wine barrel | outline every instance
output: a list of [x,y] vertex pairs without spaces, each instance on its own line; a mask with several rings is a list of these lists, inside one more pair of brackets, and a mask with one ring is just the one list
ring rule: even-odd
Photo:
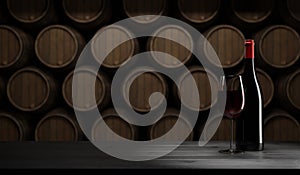
[[[160,55],[162,54],[157,55],[156,53],[151,53],[155,61],[162,65],[163,66],[169,68],[174,68],[182,66],[183,64],[187,64],[191,60],[192,54],[194,47],[193,39],[189,32],[187,31],[183,28],[179,26],[173,25],[165,25],[157,30],[148,41],[147,45],[148,49],[148,50],[153,51],[167,53],[163,56]],[[174,59],[174,57],[176,58],[178,59]]]
[[285,111],[278,109],[274,109],[270,111],[265,115],[264,124],[264,140],[267,141],[300,141],[300,127],[298,122],[295,118]]
[[263,0],[265,1],[257,0],[248,0],[244,1],[236,0],[231,0],[230,4],[230,8],[227,8],[230,10],[229,15],[230,20],[239,27],[240,27],[246,30],[248,29],[249,30],[262,25],[263,24],[270,18],[275,6],[275,4],[274,0]]
[[[100,29],[96,34],[92,40],[91,45],[91,50],[92,54],[96,61],[106,68],[111,69],[118,69],[121,65],[126,63],[129,59],[131,57],[137,52],[139,48],[137,40],[130,31],[125,28],[121,26],[111,25]],[[102,59],[103,54],[107,54],[107,55],[102,63]]]
[[[91,110],[97,107],[97,105],[100,109],[102,109],[106,106],[107,106],[110,101],[110,82],[108,78],[105,74],[104,72],[98,73],[92,69],[87,67],[83,67],[83,68],[76,69],[75,74],[72,70],[72,72],[68,74],[63,83],[62,89],[62,93],[65,101],[69,106],[79,111],[86,111]],[[78,81],[79,81],[79,78],[84,79],[85,82],[84,85],[77,83],[73,83],[77,85],[77,90],[75,91],[79,94],[73,99],[72,96],[72,86],[73,80]],[[91,86],[95,86],[95,92],[94,94],[90,94],[88,89],[85,88],[88,87],[93,87]],[[96,76],[96,80],[95,84],[92,84],[91,81]],[[92,99],[95,98],[96,100],[96,106],[94,105],[93,104]],[[75,100],[75,104],[73,106],[73,101],[74,99]],[[81,79],[80,82],[82,81]]]
[[[159,92],[163,94],[166,97],[168,94],[168,85],[164,77],[159,74],[160,73],[152,72],[147,72],[140,75],[135,79],[133,80],[132,84],[130,84],[126,83],[125,86],[124,90],[129,88],[129,96],[125,98],[128,99],[127,102],[130,107],[131,105],[133,109],[140,112],[148,112],[152,109],[149,103],[149,99],[151,95],[155,92]],[[153,102],[154,105],[153,108],[157,108],[158,107],[162,104],[163,100],[163,98],[159,99],[155,99]],[[122,93],[127,96],[126,91]]]
[[29,139],[30,135],[30,129],[27,121],[21,116],[20,115],[8,112],[0,112],[0,142],[24,141],[25,140]]
[[298,0],[285,0],[283,1],[279,1],[278,3],[278,7],[281,14],[280,14],[282,18],[286,23],[295,28],[300,29],[300,13],[299,15],[300,8],[300,4]]
[[20,23],[25,27],[32,29],[33,28],[38,28],[43,27],[49,24],[56,22],[56,18],[57,19],[55,10],[54,5],[54,0],[21,0],[23,1],[17,0],[7,0],[7,7],[10,14],[16,21]]
[[23,31],[22,30],[15,27],[4,25],[0,25],[0,46],[1,44],[0,51],[0,70],[15,70],[22,67],[22,66],[27,65],[26,64],[31,56],[31,53],[33,44],[33,40],[31,36],[27,34]]
[[[153,22],[158,19],[158,16],[165,15],[166,15],[167,11],[167,0],[150,0],[152,1],[146,0],[123,0],[123,8],[126,14],[129,18],[134,17],[133,20],[138,23],[149,23]],[[135,17],[137,16],[144,16],[142,17]]]
[[178,11],[180,12],[180,16],[187,21],[193,24],[198,24],[199,27],[204,25],[213,23],[216,19],[219,13],[219,12],[221,5],[221,1],[219,0],[212,0],[208,2],[209,1],[203,0],[191,0],[187,1],[183,0],[178,0]]
[[113,108],[109,108],[102,112],[101,111],[102,119],[104,120],[98,120],[94,123],[92,131],[92,140],[97,141],[118,141],[116,137],[115,137],[110,133],[106,132],[105,134],[103,131],[103,127],[106,125],[116,134],[126,139],[131,140],[136,140],[138,137],[138,132],[137,127],[130,124],[123,119]]
[[85,44],[83,36],[75,30],[69,27],[61,25],[53,25],[47,27],[40,32],[37,37],[35,43],[35,51],[37,56],[41,63],[48,67],[56,69],[63,68],[67,68],[74,67],[76,63],[78,57]]
[[287,68],[293,65],[298,61],[300,54],[300,41],[299,34],[293,29],[287,26],[281,25],[277,25],[273,26],[270,26],[262,30],[255,35],[256,42],[257,44],[256,48],[258,55],[258,64],[263,67],[271,71]]
[[[220,65],[217,63],[220,62],[222,67],[225,69],[229,69],[234,67],[241,63],[243,59],[244,55],[244,44],[245,38],[241,31],[238,29],[232,26],[228,25],[218,25],[206,31],[204,34],[208,42],[205,42],[204,47],[204,52],[205,56],[211,64],[212,64],[219,67]],[[219,58],[219,60],[216,59],[215,54],[216,53]],[[215,51],[215,53],[212,51],[210,45],[212,46],[212,47]]]
[[38,123],[35,129],[35,141],[52,141],[56,142],[65,141],[76,141],[80,140],[82,136],[82,132],[78,124],[74,115],[67,111],[63,109],[54,109],[46,114]]
[[36,68],[32,67],[26,67],[14,73],[9,79],[7,86],[7,93],[9,102],[16,108],[22,111],[33,112],[40,112],[44,111],[49,108],[54,101],[56,95],[56,83],[52,77],[48,74]]
[[[225,140],[229,141],[231,136],[231,120],[230,120],[227,118],[223,118],[216,132],[212,138],[211,140]],[[235,121],[233,125],[234,131],[236,127],[235,126]],[[233,136],[233,139],[235,139],[235,133]]]
[[[180,93],[179,89],[183,88],[187,88],[187,86],[182,86],[181,83],[180,84],[181,86],[176,88],[175,84],[174,83],[173,90],[174,96],[178,99],[177,101],[181,100],[181,103],[188,108],[192,110],[199,111],[205,111],[215,104],[217,99],[211,99],[212,95],[217,98],[218,88],[217,90],[218,84],[218,80],[213,73],[201,67],[197,66],[190,66],[189,70],[193,77],[196,83],[198,89],[199,97],[197,98],[195,96],[195,92],[192,91],[194,90],[188,89],[182,89],[187,93],[185,96],[181,96]],[[187,75],[182,75],[182,77],[180,77],[180,83],[185,81],[187,77]],[[195,106],[195,104],[199,103],[199,102],[195,103],[195,102],[198,98],[199,100],[200,98],[200,103],[199,106]],[[209,79],[213,80],[210,85]]]
[[275,90],[274,84],[271,78],[267,73],[260,69],[256,69],[256,72],[259,83],[261,87],[263,99],[264,108],[266,108],[271,102],[273,98],[274,94],[274,88]]
[[[216,114],[207,120],[201,121],[202,122],[198,124],[199,126],[199,132],[201,136],[202,140],[223,140],[221,141],[228,140],[229,142],[231,135],[231,120],[223,115],[224,114],[218,113],[220,114]],[[236,129],[235,122],[234,122],[233,128]],[[235,135],[234,133],[234,137],[235,139]]]
[[63,0],[62,3],[63,8],[66,15],[72,22],[75,25],[81,29],[89,30],[100,26],[105,23],[110,19],[111,15],[111,5],[109,0],[91,0],[87,1],[83,0]]
[[[207,128],[211,127],[213,128],[217,123],[218,120],[220,120],[219,117],[223,118],[221,120],[221,121],[218,126],[217,129],[214,134],[213,133],[208,133],[211,134],[213,134],[213,136],[212,135],[211,140],[220,140],[225,141],[223,140],[229,141],[231,136],[231,120],[225,117],[222,116],[224,115],[220,115],[216,117],[215,120],[212,120],[211,123],[208,124],[212,125]],[[236,127],[235,125],[235,121],[233,125],[234,131]],[[233,139],[235,139],[235,135],[234,133]],[[203,125],[201,129],[203,129],[204,126]],[[208,129],[207,132],[209,131]]]
[[179,111],[175,109],[170,108],[168,109],[167,109],[163,116],[153,125],[149,127],[149,132],[148,134],[150,139],[153,140],[165,135],[168,131],[170,131],[177,121],[178,123],[179,121],[179,126],[183,132],[179,133],[176,133],[176,135],[173,135],[165,138],[165,141],[180,141],[183,137],[184,135],[181,134],[191,131],[192,131],[190,135],[186,138],[186,141],[192,141],[193,139],[193,129],[191,125],[188,120],[183,117],[184,118],[179,118]]
[[284,107],[287,111],[291,112],[300,113],[300,96],[299,92],[300,86],[300,71],[299,69],[287,75],[280,77],[276,83],[276,90],[277,100],[283,108]]

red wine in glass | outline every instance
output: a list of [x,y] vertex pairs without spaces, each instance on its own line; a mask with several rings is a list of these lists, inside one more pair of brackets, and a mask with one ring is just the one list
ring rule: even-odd
[[224,115],[230,119],[234,119],[240,116],[240,114],[242,111],[243,102],[242,97],[243,99],[241,92],[242,94],[241,90],[227,90],[227,96],[225,110]]
[[234,130],[233,125],[234,119],[238,118],[240,115],[244,107],[245,98],[244,93],[244,89],[241,75],[232,75],[228,76],[222,76],[221,79],[221,91],[226,91],[226,103],[225,107],[224,116],[225,116],[231,120],[231,129],[230,144],[230,148],[225,150],[221,150],[218,152],[222,153],[233,154],[242,152],[242,151],[235,149],[233,149],[233,132],[234,134],[233,128]]

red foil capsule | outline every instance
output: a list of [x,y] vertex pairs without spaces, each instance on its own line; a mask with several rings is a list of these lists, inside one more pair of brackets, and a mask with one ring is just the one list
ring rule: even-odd
[[249,39],[245,41],[245,54],[244,58],[248,58],[253,59],[254,57],[254,47],[255,43],[254,40],[250,39]]

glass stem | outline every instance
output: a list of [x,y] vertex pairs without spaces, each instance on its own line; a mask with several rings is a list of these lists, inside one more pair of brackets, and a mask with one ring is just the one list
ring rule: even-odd
[[233,122],[234,122],[232,118],[231,121],[231,130],[230,143],[230,150],[233,151],[233,145],[232,147],[233,143],[233,132],[234,134]]

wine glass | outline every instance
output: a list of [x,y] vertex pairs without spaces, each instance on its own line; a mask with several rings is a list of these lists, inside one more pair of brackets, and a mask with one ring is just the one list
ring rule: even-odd
[[227,94],[224,116],[230,119],[231,121],[231,130],[230,141],[230,145],[229,149],[218,151],[221,153],[233,154],[243,152],[240,150],[234,149],[233,146],[233,139],[234,129],[233,124],[235,119],[240,116],[241,113],[244,107],[245,101],[244,89],[241,75],[228,75],[226,76],[222,76],[221,79],[221,89],[219,90],[223,91],[226,90],[226,94]]

